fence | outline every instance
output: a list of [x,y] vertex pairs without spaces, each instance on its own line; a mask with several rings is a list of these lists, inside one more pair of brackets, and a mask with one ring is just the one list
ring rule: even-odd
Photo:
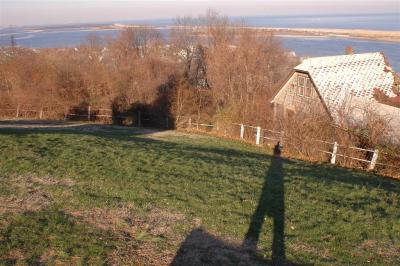
[[70,120],[79,120],[96,121],[108,123],[117,123],[142,127],[174,128],[173,121],[168,115],[157,115],[144,112],[139,110],[134,112],[127,113],[115,114],[112,109],[103,108],[89,105],[85,106],[68,107],[64,106],[40,107],[29,105],[18,104],[16,107],[6,106],[0,109],[0,117],[5,118],[18,118],[41,119],[49,119],[47,118]]
[[[373,170],[378,166],[382,166],[396,168],[400,169],[400,165],[390,165],[378,162],[379,154],[380,154],[378,149],[369,149],[351,146],[341,145],[335,141],[329,141],[314,139],[307,140],[314,143],[313,148],[314,151],[327,155],[327,160],[332,164],[337,164],[340,159],[342,161],[341,165],[346,161],[355,161],[364,164],[368,170]],[[285,145],[291,140],[285,135],[285,132],[268,129],[256,126],[235,123],[231,125],[238,127],[234,132],[233,137],[237,137],[240,139],[259,145],[269,145],[267,146],[275,145],[279,142]],[[192,122],[191,118],[188,118],[187,128],[206,129],[206,131],[211,131],[214,129],[218,130],[218,126],[208,123],[198,123]]]
[[42,119],[44,116],[45,109],[32,109],[35,108],[29,105],[17,105],[17,107],[13,108],[9,106],[0,109],[1,113],[1,116],[6,117],[16,117],[14,118],[28,117],[33,118],[31,117]]
[[139,110],[137,111],[131,111],[127,113],[114,113],[112,109],[98,108],[89,106],[87,107],[81,108],[75,112],[71,113],[68,109],[66,110],[64,120],[67,120],[76,118],[80,119],[82,118],[88,121],[94,121],[111,122],[119,124],[133,125],[139,127],[146,127],[169,128],[173,128],[172,121],[168,115],[158,115],[145,112]]
[[[26,118],[33,118],[38,119],[49,118],[50,113],[59,114],[54,118],[61,118],[63,115],[65,120],[74,119],[82,119],[90,121],[115,122],[119,119],[128,121],[128,124],[143,127],[174,128],[174,121],[169,116],[148,114],[137,111],[129,115],[119,114],[114,114],[113,110],[109,109],[89,106],[72,108],[61,106],[45,107],[39,108],[28,105],[23,105],[19,104],[15,109],[9,106],[0,109],[0,113],[3,117]],[[378,168],[380,172],[387,172],[392,173],[393,169],[400,173],[400,167],[397,162],[400,162],[400,156],[381,152],[377,149],[369,149],[351,146],[342,145],[335,141],[330,141],[315,139],[301,139],[302,144],[312,146],[313,157],[315,158],[315,152],[327,155],[317,159],[329,161],[332,164],[338,164],[353,167],[359,167],[352,162],[357,162],[361,164],[364,169],[373,170]],[[211,132],[215,130],[221,132],[222,129],[225,135],[245,140],[258,145],[275,145],[278,141],[290,147],[285,149],[294,151],[296,147],[294,143],[285,132],[249,125],[233,123],[231,128],[228,133],[227,125],[221,128],[217,123],[215,124],[195,122],[189,117],[188,121],[184,123],[189,128],[194,128],[205,131]]]
[[65,109],[65,113],[64,120],[66,120],[76,118],[82,118],[86,120],[91,121],[95,119],[100,119],[111,120],[116,117],[112,115],[112,111],[111,109],[99,108],[93,108],[89,105],[90,106],[84,107],[67,108]]

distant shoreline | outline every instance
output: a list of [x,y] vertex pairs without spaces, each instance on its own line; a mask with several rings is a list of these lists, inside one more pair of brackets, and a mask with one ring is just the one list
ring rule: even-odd
[[368,40],[379,41],[393,42],[400,43],[400,31],[388,31],[374,30],[352,29],[336,29],[302,28],[280,28],[258,27],[249,27],[256,30],[262,30],[276,34],[277,36],[300,37],[317,37],[340,38],[348,38]]
[[[273,27],[251,26],[244,26],[244,28],[251,29],[261,34],[268,34],[272,33],[276,36],[280,37],[303,38],[311,37],[316,38],[333,38],[356,39],[374,41],[379,41],[395,43],[400,43],[400,31],[386,30],[347,29],[314,28],[291,28]],[[146,26],[145,25],[135,24],[130,24],[114,23],[116,24],[100,25],[81,25],[53,27],[45,26],[47,27],[28,27],[24,29],[24,32],[15,32],[14,35],[31,34],[41,33],[42,34],[50,33],[73,32],[96,31],[123,30],[131,27],[133,28]],[[177,26],[171,25],[167,25],[163,26],[156,26],[152,28],[160,30],[165,29],[170,30],[175,28]],[[197,26],[196,29],[199,33],[205,30],[202,26]],[[10,35],[10,33],[1,33],[0,36],[5,36]],[[237,28],[243,28],[238,26]]]
[[[288,28],[266,27],[251,26],[249,27],[245,27],[253,30],[271,32],[277,36],[288,37],[315,37],[338,38],[347,38],[390,42],[400,43],[400,31],[376,30],[354,29],[339,29],[317,28]],[[113,29],[123,29],[129,27],[140,27],[141,25],[118,24],[110,25]],[[159,29],[163,28],[170,29],[174,28],[174,26],[166,26],[164,27],[154,27]],[[198,29],[202,27],[197,27]]]

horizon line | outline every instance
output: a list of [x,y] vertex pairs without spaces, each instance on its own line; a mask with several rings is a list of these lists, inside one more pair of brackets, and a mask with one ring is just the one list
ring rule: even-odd
[[[33,27],[59,26],[90,25],[109,24],[125,22],[155,21],[168,20],[174,20],[179,18],[188,17],[192,17],[194,20],[202,16],[187,16],[183,15],[183,16],[168,17],[152,18],[132,19],[101,21],[72,22],[61,23],[39,24],[35,24],[15,25],[11,24],[7,26],[0,25],[0,29],[14,28]],[[251,18],[274,17],[324,17],[335,16],[340,17],[353,16],[357,17],[366,16],[394,15],[400,15],[400,12],[389,12],[375,13],[367,12],[365,13],[336,13],[312,14],[288,14],[266,15],[242,15],[226,16],[220,13],[221,17],[226,17],[230,19],[239,18]]]

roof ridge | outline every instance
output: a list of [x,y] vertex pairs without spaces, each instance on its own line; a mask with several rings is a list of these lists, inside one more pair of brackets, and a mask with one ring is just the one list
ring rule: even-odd
[[379,51],[377,52],[372,52],[358,53],[346,54],[332,55],[324,56],[312,57],[306,58],[303,60],[318,59],[327,59],[337,57],[352,57],[362,55],[368,55],[379,54],[384,55],[383,52]]
[[385,64],[389,66],[387,62],[386,58],[383,52],[371,52],[367,53],[362,53],[347,55],[324,56],[322,57],[313,57],[305,59],[300,64],[295,67],[296,70],[305,71],[309,71],[313,68],[329,67],[343,64],[348,63],[354,63],[363,61],[374,60],[380,60],[384,59]]

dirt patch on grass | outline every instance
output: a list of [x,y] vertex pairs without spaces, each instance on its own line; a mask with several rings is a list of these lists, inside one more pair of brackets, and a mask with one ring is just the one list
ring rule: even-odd
[[163,210],[156,208],[152,209],[145,217],[139,217],[134,207],[128,204],[121,204],[115,209],[96,208],[89,210],[69,211],[73,216],[80,217],[85,222],[93,225],[104,230],[110,230],[119,241],[116,249],[110,254],[109,259],[110,264],[115,265],[167,265],[172,261],[174,254],[166,249],[162,249],[160,246],[168,246],[180,242],[174,234],[173,229],[176,223],[181,222],[185,219],[184,215]]
[[377,255],[383,258],[396,258],[400,261],[400,246],[392,245],[386,245],[377,243],[377,241],[371,240],[365,240],[361,245],[360,247],[361,249]]
[[147,242],[143,242],[139,243],[133,240],[126,240],[125,238],[124,242],[120,242],[117,247],[108,257],[108,263],[111,265],[152,265],[156,266],[161,265],[170,265],[171,262],[175,254],[166,250],[158,250],[153,243]]
[[183,221],[185,220],[185,216],[181,214],[169,212],[165,210],[155,208],[154,210],[153,208],[147,218],[147,222],[145,225],[146,229],[152,234],[158,236],[167,236],[165,237],[171,236],[172,232],[172,227],[178,222]]
[[10,178],[7,183],[11,186],[17,189],[19,189],[19,192],[37,190],[45,186],[53,186],[72,187],[75,183],[76,182],[71,179],[66,178],[64,179],[58,179],[53,177],[47,176],[41,177],[35,176],[31,175],[33,176],[21,176],[13,178]]
[[133,223],[136,219],[132,212],[133,208],[129,205],[122,204],[116,209],[95,208],[88,210],[69,211],[70,214],[76,217],[80,217],[86,222],[104,230],[120,231],[124,231],[130,233],[131,228],[129,228],[128,223],[125,221],[132,220]]
[[76,182],[71,179],[67,178],[63,179],[57,179],[50,177],[38,177],[32,176],[25,179],[27,183],[34,183],[47,186],[54,185],[66,187],[72,187],[75,183]]
[[0,257],[1,258],[13,264],[17,264],[17,262],[23,260],[25,257],[23,252],[19,249],[14,249],[12,250],[6,254],[3,255],[5,256]]
[[51,200],[48,194],[41,191],[35,191],[31,191],[23,197],[12,196],[10,197],[0,197],[0,214],[9,213],[20,213],[28,211],[37,211],[45,208],[49,206]]
[[323,249],[317,248],[308,244],[304,243],[300,243],[296,242],[297,243],[291,243],[289,247],[292,250],[296,252],[294,253],[306,253],[314,255],[314,256],[323,258],[325,261],[329,261],[333,259],[333,257],[329,250],[327,249]]
[[9,196],[0,196],[0,214],[9,213],[20,213],[28,211],[38,211],[46,208],[52,203],[52,198],[50,194],[43,189],[43,186],[55,185],[65,187],[71,187],[75,184],[73,180],[69,179],[57,179],[50,177],[44,177],[29,176],[25,177],[21,177],[9,178],[3,183],[15,192]]

